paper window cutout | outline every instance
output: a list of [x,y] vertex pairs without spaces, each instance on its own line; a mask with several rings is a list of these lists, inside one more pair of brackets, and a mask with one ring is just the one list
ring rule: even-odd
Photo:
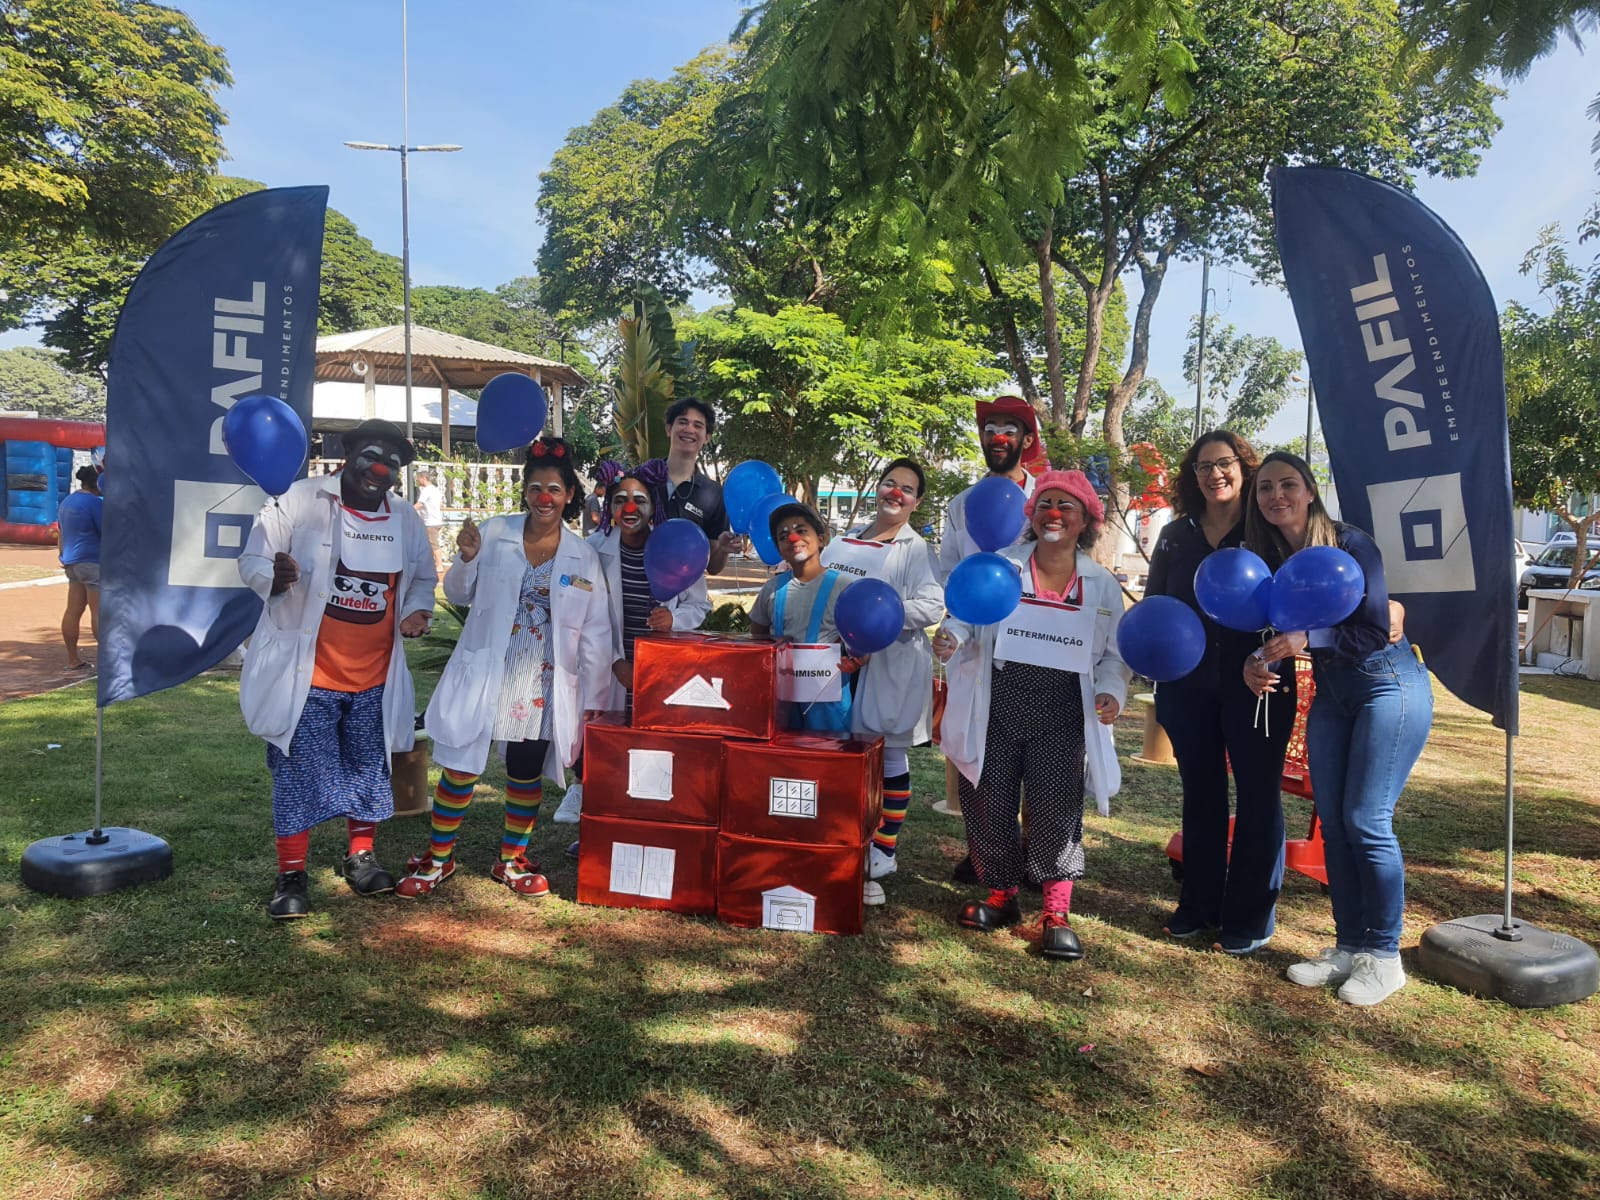
[[629,749],[629,776],[627,794],[634,799],[668,801],[672,799],[674,754],[670,751],[639,749]]
[[783,817],[803,819],[815,819],[817,815],[817,786],[816,781],[771,777],[769,781],[769,815]]
[[675,849],[617,842],[612,845],[610,891],[617,894],[628,894],[665,900],[671,900],[675,870]]

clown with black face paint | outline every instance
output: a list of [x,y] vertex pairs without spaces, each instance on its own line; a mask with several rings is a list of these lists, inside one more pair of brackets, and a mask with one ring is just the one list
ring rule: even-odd
[[379,865],[372,850],[376,824],[394,812],[388,771],[391,752],[411,750],[414,740],[414,692],[400,637],[419,637],[429,629],[437,579],[425,528],[413,509],[388,495],[414,451],[397,426],[369,420],[345,435],[349,454],[338,475],[298,481],[259,513],[239,563],[241,578],[266,601],[241,673],[240,702],[248,729],[266,740],[280,868],[268,915],[277,920],[300,918],[310,912],[306,863],[310,827],[337,816],[345,816],[350,843],[339,873],[359,895],[374,895],[393,890],[394,878]]

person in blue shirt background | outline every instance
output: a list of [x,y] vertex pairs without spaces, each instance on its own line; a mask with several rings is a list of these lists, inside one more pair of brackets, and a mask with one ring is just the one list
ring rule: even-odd
[[70,670],[89,670],[93,664],[81,658],[78,645],[82,614],[87,606],[90,615],[91,629],[98,643],[99,575],[103,501],[98,489],[99,471],[93,466],[84,466],[75,473],[82,489],[65,498],[59,506],[57,517],[60,559],[69,582],[68,597],[61,628]]

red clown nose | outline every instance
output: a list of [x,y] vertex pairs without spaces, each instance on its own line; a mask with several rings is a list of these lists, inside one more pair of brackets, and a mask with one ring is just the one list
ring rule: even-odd
[[890,489],[886,495],[886,499],[897,504],[903,504],[905,499],[904,493],[897,487]]
[[372,474],[381,478],[386,478],[391,474],[390,469],[386,464],[379,462],[374,462],[369,468]]
[[788,536],[788,541],[792,544],[797,545],[801,543],[802,539],[801,535],[797,532],[791,532]]
[[623,515],[633,515],[638,513],[639,509],[636,501],[628,500],[621,511]]

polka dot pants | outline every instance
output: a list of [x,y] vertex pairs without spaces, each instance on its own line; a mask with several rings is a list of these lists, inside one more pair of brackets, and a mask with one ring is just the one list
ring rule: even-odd
[[355,694],[313,687],[310,691],[287,755],[271,744],[267,746],[267,763],[273,779],[273,813],[275,834],[282,837],[300,833],[332,817],[345,816],[364,821],[381,821],[393,816],[389,755],[385,739],[382,704],[384,685]]
[[[980,879],[989,889],[1019,887],[1025,877],[1037,882],[1083,878],[1085,862],[1082,841],[1085,761],[1084,718],[1078,675],[1025,663],[1010,663],[993,667],[983,772],[976,787],[961,776],[959,788],[970,853]],[[1027,793],[1027,842],[1024,846],[1018,819],[1024,785]]]

